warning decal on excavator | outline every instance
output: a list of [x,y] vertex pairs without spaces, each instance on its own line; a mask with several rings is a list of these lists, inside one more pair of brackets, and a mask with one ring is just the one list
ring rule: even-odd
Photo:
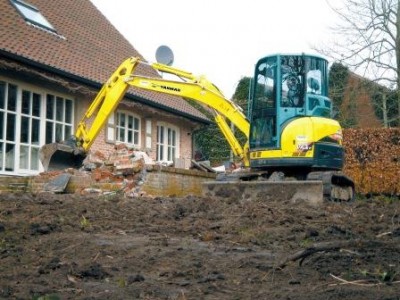
[[296,136],[295,144],[296,148],[294,154],[293,152],[293,156],[304,155],[305,155],[305,153],[312,149],[312,143],[308,142],[308,140],[307,136],[302,136],[298,135],[300,136]]

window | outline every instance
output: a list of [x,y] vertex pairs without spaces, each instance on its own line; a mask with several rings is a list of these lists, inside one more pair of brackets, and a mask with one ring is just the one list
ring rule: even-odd
[[179,131],[175,128],[174,128],[166,124],[158,124],[157,127],[157,152],[156,157],[157,155],[156,161],[174,161],[175,158],[179,157],[179,147],[178,149]]
[[120,142],[140,147],[140,119],[133,115],[126,112],[117,112],[116,117],[116,140]]
[[72,100],[50,94],[46,94],[46,126],[45,143],[59,142],[68,138],[72,135],[73,121],[73,102]]
[[0,82],[0,171],[6,171],[11,172],[15,171],[16,145],[16,136],[17,102],[18,86],[1,81]]
[[277,74],[277,61],[275,57],[270,57],[265,60],[260,62],[257,66],[256,71],[257,84],[255,86],[254,99],[252,107],[251,116],[252,120],[251,125],[250,148],[269,147],[276,147],[276,106]]
[[67,139],[73,132],[74,116],[74,101],[61,96],[48,93],[31,85],[6,81],[1,78],[0,81],[0,174],[37,174],[41,169],[39,154],[41,145],[45,143],[50,143]]
[[41,102],[42,95],[25,89],[22,92],[22,97],[20,121],[21,130],[20,137],[20,143],[19,147],[20,151],[19,168],[26,170],[39,170],[39,144],[40,122],[40,116],[42,101]]
[[40,12],[37,8],[21,0],[10,0],[11,2],[22,16],[23,16],[26,21],[45,29],[53,32],[57,32],[54,28]]

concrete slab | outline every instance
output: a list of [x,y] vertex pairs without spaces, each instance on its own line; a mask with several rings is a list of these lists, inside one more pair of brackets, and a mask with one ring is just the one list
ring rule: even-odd
[[249,181],[245,182],[241,181],[235,182],[228,182],[208,181],[203,183],[202,188],[202,195],[206,197],[218,198],[222,198],[230,200],[243,201],[261,200],[265,201],[274,200],[297,202],[303,201],[313,205],[318,205],[323,203],[323,186],[322,181],[276,181],[272,182],[268,181]]
[[62,173],[55,178],[48,182],[44,185],[44,191],[46,191],[56,193],[60,193],[64,192],[69,181],[72,175],[68,173]]

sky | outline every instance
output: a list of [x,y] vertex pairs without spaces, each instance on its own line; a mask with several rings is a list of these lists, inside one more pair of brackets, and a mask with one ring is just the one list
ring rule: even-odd
[[[147,0],[143,1],[125,0],[90,0],[147,61],[154,62],[157,48],[162,45],[167,45],[174,53],[174,67],[199,75],[203,75],[220,89],[226,98],[231,98],[240,79],[245,76],[251,77],[256,63],[261,57],[278,53],[301,53],[318,54],[313,48],[326,44],[332,32],[331,28],[338,18],[325,0],[232,0],[228,1],[214,0],[193,1],[189,0]],[[336,4],[341,0],[335,0]]]

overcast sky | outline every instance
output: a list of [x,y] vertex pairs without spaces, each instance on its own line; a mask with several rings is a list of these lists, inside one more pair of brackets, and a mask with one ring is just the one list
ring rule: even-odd
[[[91,0],[110,21],[148,61],[154,62],[156,49],[161,45],[168,45],[174,52],[174,66],[197,75],[204,75],[219,88],[227,98],[231,98],[240,79],[245,76],[252,76],[254,66],[258,59],[264,56],[277,53],[317,53],[311,49],[326,42],[332,32],[330,27],[338,19],[325,0],[233,0],[229,1],[207,0],[200,1],[182,0],[147,0],[143,1],[123,0]],[[337,4],[341,0],[329,1]]]

